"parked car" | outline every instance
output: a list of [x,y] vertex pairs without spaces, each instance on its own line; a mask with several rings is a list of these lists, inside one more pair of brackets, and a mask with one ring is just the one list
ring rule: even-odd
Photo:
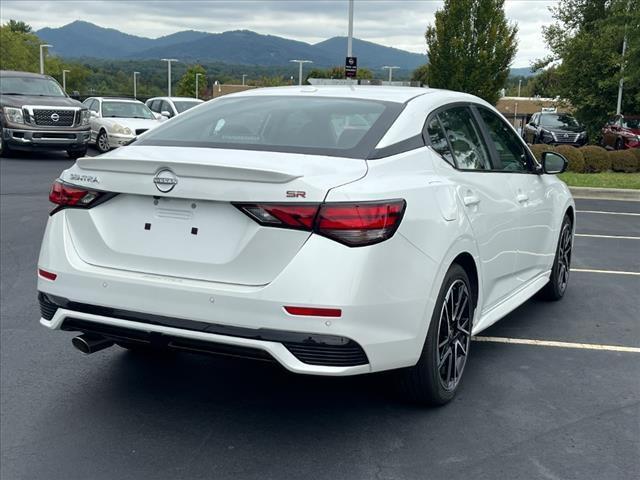
[[171,118],[192,108],[204,102],[202,100],[188,97],[157,97],[147,100],[146,104],[151,110],[164,116],[167,118]]
[[398,369],[411,398],[437,404],[448,402],[458,389],[471,346],[470,339],[540,291],[550,300],[562,299],[569,281],[575,206],[567,186],[553,175],[566,169],[566,159],[554,152],[544,152],[540,166],[523,140],[493,106],[471,95],[449,91],[394,87],[319,87],[304,89],[293,87],[252,90],[215,99],[152,130],[130,145],[95,158],[79,160],[53,183],[50,199],[56,206],[49,218],[38,263],[38,285],[42,326],[81,333],[72,343],[87,354],[116,344],[142,352],[157,348],[204,352],[276,361],[294,373],[321,375],[351,375]]
[[581,146],[587,143],[587,133],[585,127],[578,122],[573,116],[567,113],[538,112],[533,114],[529,122],[523,128],[525,142],[532,144],[543,143],[553,145],[568,145]]
[[91,97],[82,102],[88,108],[90,116],[91,141],[102,154],[110,150],[127,144],[143,133],[160,125],[161,121],[146,105],[139,101],[125,98]]
[[615,148],[617,150],[628,148],[640,148],[640,116],[630,116],[616,115],[602,128],[602,145],[605,147]]
[[53,78],[49,76],[17,71],[0,71],[0,155],[9,156],[12,150],[65,150],[71,158],[77,158],[85,155],[89,138],[89,118],[87,109],[79,102],[70,98]]

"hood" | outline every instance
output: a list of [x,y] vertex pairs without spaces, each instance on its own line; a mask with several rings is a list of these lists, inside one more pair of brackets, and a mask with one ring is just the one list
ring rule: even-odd
[[581,126],[571,127],[565,127],[559,128],[553,127],[553,128],[541,126],[542,129],[556,134],[571,133],[580,133],[585,131],[585,127]]
[[19,108],[25,105],[52,106],[53,107],[82,107],[82,105],[79,101],[66,97],[44,96],[16,95],[0,95],[0,106],[16,107]]
[[162,122],[158,120],[152,119],[125,118],[124,118],[104,118],[105,123],[109,123],[111,125],[117,124],[126,127],[130,128],[131,130],[146,129],[151,129],[159,126]]

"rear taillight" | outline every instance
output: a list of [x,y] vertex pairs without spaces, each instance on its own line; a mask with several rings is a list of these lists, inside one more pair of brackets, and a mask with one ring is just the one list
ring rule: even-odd
[[352,247],[371,245],[391,238],[399,226],[407,203],[403,200],[391,200],[380,202],[341,203],[305,204],[235,204],[235,206],[260,224],[266,226],[303,230],[313,232]]
[[90,208],[115,195],[112,193],[87,189],[80,187],[67,184],[58,179],[52,185],[49,195],[49,200],[59,206],[50,213],[52,214],[64,208]]

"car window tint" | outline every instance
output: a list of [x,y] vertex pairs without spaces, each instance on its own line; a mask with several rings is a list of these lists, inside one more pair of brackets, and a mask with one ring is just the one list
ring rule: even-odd
[[449,163],[455,166],[455,163],[448,143],[437,116],[433,116],[427,123],[427,135],[430,146],[438,153]]
[[454,107],[439,113],[438,116],[446,133],[448,139],[452,149],[456,165],[459,169],[472,170],[489,170],[490,168],[486,146],[482,140],[470,110],[466,107]]
[[167,101],[162,101],[160,109],[161,112],[168,112],[170,117],[174,116],[173,115],[173,111],[171,107]]
[[487,127],[491,139],[497,151],[498,157],[493,163],[493,170],[512,171],[528,171],[526,149],[516,134],[512,131],[504,120],[498,117],[495,113],[483,108],[478,108],[480,115]]

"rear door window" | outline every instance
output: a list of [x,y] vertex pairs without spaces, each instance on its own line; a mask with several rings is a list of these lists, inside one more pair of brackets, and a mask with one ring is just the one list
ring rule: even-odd
[[490,170],[491,166],[489,160],[488,150],[480,134],[479,129],[468,107],[461,106],[450,108],[441,112],[437,115],[444,130],[451,149],[457,168],[464,170]]

